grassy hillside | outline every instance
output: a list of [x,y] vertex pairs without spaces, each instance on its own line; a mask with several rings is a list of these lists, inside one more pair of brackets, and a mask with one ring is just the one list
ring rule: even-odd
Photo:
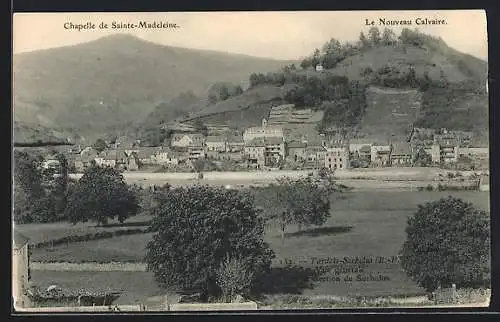
[[[209,104],[207,98],[200,98],[199,103],[175,107],[189,115],[184,120],[199,119],[206,123],[226,124],[234,127],[241,128],[259,124],[261,119],[267,116],[271,106],[282,103],[293,103],[300,107],[311,107],[325,111],[325,116],[321,125],[323,129],[338,126],[355,128],[361,131],[360,135],[373,135],[373,133],[395,134],[400,138],[404,137],[411,124],[425,127],[473,130],[478,136],[487,137],[488,121],[488,98],[484,87],[487,77],[487,63],[475,57],[461,53],[447,46],[443,40],[420,34],[414,34],[416,41],[394,41],[390,44],[369,45],[362,47],[351,46],[348,53],[343,55],[335,65],[321,72],[317,72],[310,68],[285,68],[278,72],[269,72],[265,74],[256,72],[250,75],[250,88],[242,94],[214,104]],[[388,94],[367,95],[366,89],[374,85]],[[394,125],[394,129],[388,130],[388,125]],[[407,111],[404,107],[416,106]],[[404,94],[409,90],[413,95]]]
[[169,101],[182,92],[190,90],[196,95],[205,95],[206,91],[216,82],[223,81],[245,85],[251,72],[276,70],[286,63],[282,61],[209,51],[196,50],[164,46],[141,40],[133,36],[115,35],[79,45],[45,50],[15,55],[13,59],[14,97],[14,117],[16,121],[37,124],[53,128],[69,127],[82,132],[93,132],[106,130],[111,126],[115,126],[145,117],[158,106]]
[[14,144],[35,144],[43,142],[46,143],[63,143],[67,140],[64,134],[55,130],[35,124],[24,123],[14,122],[14,126],[13,133],[14,131],[13,140]]

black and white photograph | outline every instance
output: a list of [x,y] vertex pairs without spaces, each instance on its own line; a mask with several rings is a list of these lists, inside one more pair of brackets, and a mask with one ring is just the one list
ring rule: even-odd
[[490,163],[487,18],[484,10],[437,10],[431,11],[297,11],[14,13],[12,20],[12,308],[17,312],[51,313],[64,312],[278,312],[283,310],[401,308],[454,308],[489,307],[491,291]]

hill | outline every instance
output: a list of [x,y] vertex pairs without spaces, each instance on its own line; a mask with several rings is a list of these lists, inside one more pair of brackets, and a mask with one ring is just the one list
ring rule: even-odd
[[62,144],[67,143],[66,136],[62,133],[52,129],[35,124],[24,123],[14,122],[13,127],[14,133],[13,137],[13,141],[14,145],[26,145],[31,144],[36,145],[44,143],[45,144]]
[[204,95],[212,84],[219,81],[241,84],[245,87],[250,73],[256,71],[267,71],[276,70],[288,62],[219,52],[189,49],[159,45],[128,35],[114,35],[78,45],[18,54],[13,56],[14,110],[14,121],[27,124],[37,124],[54,129],[63,128],[71,128],[81,133],[92,133],[106,131],[111,127],[130,122],[144,117],[153,112],[156,107],[169,101],[182,92],[190,90],[196,95]]
[[[265,74],[257,73],[250,74],[250,87],[247,92],[216,104],[195,104],[201,111],[184,120],[200,119],[205,122],[232,125],[242,128],[260,124],[261,119],[269,115],[270,107],[291,102],[298,108],[308,108],[325,113],[319,130],[335,129],[341,127],[351,129],[351,134],[364,136],[384,133],[383,138],[403,139],[412,125],[437,129],[445,127],[449,129],[472,131],[487,144],[488,138],[488,96],[485,84],[487,80],[487,63],[475,57],[461,53],[447,46],[443,40],[426,35],[407,31],[407,40],[395,40],[389,43],[370,44],[363,46],[346,44],[346,51],[336,58],[338,62],[323,71],[316,71],[313,64],[301,64],[301,68],[286,67],[280,71]],[[318,63],[325,59],[318,50],[313,58]],[[273,93],[271,101],[266,94],[272,88]]]

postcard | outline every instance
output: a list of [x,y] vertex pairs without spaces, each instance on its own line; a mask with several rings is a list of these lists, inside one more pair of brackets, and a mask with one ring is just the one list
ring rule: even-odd
[[13,183],[12,304],[17,312],[90,312],[273,311],[297,309],[488,307],[491,292],[488,64],[487,16],[483,10],[443,10],[439,11],[331,11],[99,13],[16,13],[13,17]]

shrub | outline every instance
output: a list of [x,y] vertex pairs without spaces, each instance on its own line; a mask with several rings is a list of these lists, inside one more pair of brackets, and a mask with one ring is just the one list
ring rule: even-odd
[[249,270],[248,264],[242,260],[234,258],[226,257],[220,266],[216,273],[216,282],[222,292],[223,301],[228,302],[232,302],[236,295],[242,295],[248,293],[253,282],[254,276],[253,272]]
[[408,224],[406,229],[407,239],[404,243],[401,252],[401,260],[402,266],[410,278],[429,291],[433,291],[439,286],[448,287],[454,283],[459,287],[472,287],[483,286],[489,282],[489,258],[490,254],[489,243],[489,216],[485,211],[477,209],[471,204],[450,196],[437,201],[419,205],[418,209],[408,220]]

